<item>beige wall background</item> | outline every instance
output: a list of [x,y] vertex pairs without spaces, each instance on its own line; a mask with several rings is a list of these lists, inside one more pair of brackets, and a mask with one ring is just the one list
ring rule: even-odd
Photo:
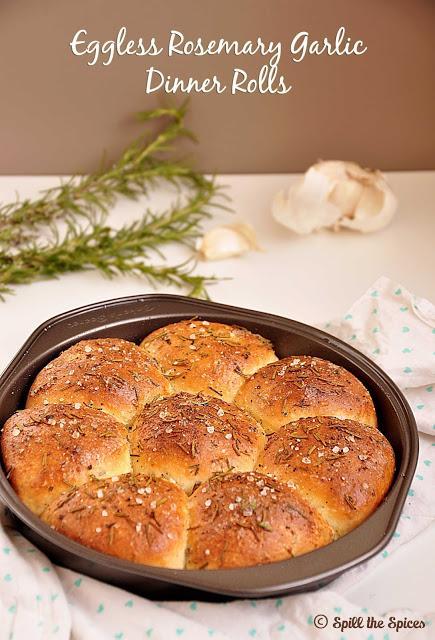
[[[145,70],[149,59],[131,56],[119,58],[108,67],[90,67],[70,53],[69,42],[77,29],[86,28],[90,36],[102,40],[112,39],[124,24],[130,38],[155,36],[165,43],[171,27],[181,31],[189,38],[263,39],[287,42],[299,31],[308,30],[312,39],[333,36],[342,24],[354,39],[363,38],[369,51],[362,57],[312,57],[297,65],[284,55],[280,68],[294,88],[287,96],[253,95],[192,95],[188,122],[201,140],[192,157],[196,164],[206,171],[247,173],[301,171],[318,158],[354,159],[364,165],[389,170],[435,168],[435,46],[435,2],[429,0],[37,0],[0,0],[0,141],[0,174],[59,174],[90,171],[100,163],[103,148],[111,159],[142,130],[131,114],[161,102],[161,96],[144,94]],[[259,58],[193,57],[164,58],[163,54],[152,63],[170,75],[203,77],[217,72],[227,80],[234,66],[242,66],[254,76],[261,63]]]

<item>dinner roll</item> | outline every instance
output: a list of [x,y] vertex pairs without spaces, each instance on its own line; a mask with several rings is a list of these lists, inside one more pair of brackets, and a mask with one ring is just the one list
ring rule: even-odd
[[261,336],[252,333],[244,328],[217,323],[192,319],[165,326],[148,335],[141,344],[142,348],[157,360],[176,391],[185,391],[193,394],[201,392],[218,397],[230,403],[244,380],[258,369],[277,359],[270,342]]
[[253,470],[256,463],[259,452],[264,447],[265,439],[262,429],[252,417],[236,407],[216,398],[200,394],[194,395],[181,393],[147,405],[134,422],[130,436],[133,469],[137,473],[141,473],[167,477],[176,480],[189,494],[195,485],[209,478],[213,473],[231,470],[242,471]]
[[384,497],[392,481],[395,467],[394,454],[391,445],[379,430],[351,421],[328,417],[302,419],[284,426],[270,436],[257,468],[263,473],[272,474],[280,480],[292,482],[299,494],[304,497],[314,509],[318,510],[334,530],[338,538],[358,525],[372,513]]
[[329,543],[332,539],[332,532],[329,526],[291,487],[261,474],[251,472],[247,473],[218,475],[196,489],[189,500],[190,522],[186,563],[187,568],[196,569],[204,568],[212,569],[248,566],[282,560],[306,553]]
[[169,568],[183,568],[188,522],[187,496],[179,487],[162,479],[155,479],[140,475],[134,476],[129,474],[101,481],[93,481],[61,496],[45,510],[41,517],[57,531],[79,543],[104,553],[138,563]]
[[92,340],[83,340],[72,346],[43,368],[36,378],[31,388],[27,401],[27,408],[55,403],[81,403],[103,410],[122,422],[126,423],[131,420],[144,404],[160,396],[167,395],[171,392],[169,383],[163,376],[155,362],[141,349],[133,343],[117,338],[103,338]]
[[83,407],[77,408],[71,405],[59,404],[19,411],[6,422],[2,431],[1,444],[3,459],[11,483],[19,496],[30,509],[38,514],[61,493],[75,486],[82,485],[93,477],[106,478],[112,475],[126,473],[131,469],[126,427],[109,416],[97,410]]
[[373,427],[377,425],[375,408],[369,393],[360,381],[347,370],[331,362],[310,356],[291,356],[262,368],[246,381],[237,394],[235,402],[238,406],[250,412],[263,426],[267,434],[274,431],[285,424],[305,417],[332,416],[342,419],[351,419]]

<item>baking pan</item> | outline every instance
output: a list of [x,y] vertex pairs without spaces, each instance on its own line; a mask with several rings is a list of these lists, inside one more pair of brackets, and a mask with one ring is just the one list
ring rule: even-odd
[[418,451],[418,437],[413,415],[401,392],[385,373],[368,358],[342,341],[315,328],[278,316],[172,295],[146,295],[117,299],[88,306],[59,315],[39,327],[27,341],[0,378],[0,422],[4,423],[13,412],[23,407],[30,384],[38,371],[62,350],[83,338],[116,337],[138,342],[147,334],[165,324],[193,317],[243,326],[270,339],[279,357],[300,354],[316,356],[330,360],[346,368],[359,378],[370,391],[376,407],[380,428],[392,444],[396,458],[396,474],[388,494],[376,511],[363,523],[345,536],[325,547],[292,559],[270,564],[238,569],[206,570],[179,570],[144,566],[103,554],[81,545],[55,532],[24,506],[6,479],[5,470],[0,470],[0,498],[14,518],[18,529],[56,563],[145,596],[159,598],[186,598],[194,595],[207,599],[218,597],[261,597],[298,592],[323,586],[349,569],[373,556],[385,547],[394,533],[415,469]]

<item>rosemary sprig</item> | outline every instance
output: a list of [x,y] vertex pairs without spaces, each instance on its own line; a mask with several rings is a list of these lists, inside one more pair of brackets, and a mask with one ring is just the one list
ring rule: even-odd
[[176,204],[159,215],[148,210],[140,219],[117,230],[90,219],[85,226],[70,224],[62,238],[58,236],[49,239],[43,244],[35,243],[19,250],[15,255],[0,255],[0,300],[13,291],[11,285],[29,283],[40,278],[55,278],[63,273],[96,269],[108,277],[128,273],[143,276],[152,284],[164,284],[188,288],[188,295],[196,297],[208,297],[206,286],[217,278],[192,274],[194,265],[191,260],[175,266],[156,266],[149,263],[150,250],[160,253],[159,246],[170,242],[187,243],[198,235],[203,218],[209,216],[209,207],[218,205],[215,200],[218,189],[210,180],[182,205]]
[[4,252],[22,245],[36,238],[41,230],[41,225],[47,225],[53,231],[53,223],[61,219],[67,222],[72,222],[78,217],[91,218],[98,214],[103,217],[114,203],[117,196],[123,196],[134,199],[141,195],[146,195],[150,186],[158,179],[179,183],[186,182],[195,188],[204,186],[207,181],[202,175],[178,162],[172,162],[158,158],[156,154],[168,151],[175,140],[181,137],[193,137],[184,126],[185,106],[178,108],[165,108],[140,113],[139,118],[148,124],[160,118],[166,118],[168,122],[161,132],[148,141],[138,140],[132,143],[110,169],[102,169],[92,174],[80,177],[74,177],[53,188],[44,191],[42,196],[36,200],[27,199],[0,206],[0,251]]
[[[13,291],[13,285],[29,283],[39,279],[55,278],[64,273],[95,269],[109,277],[128,273],[143,276],[152,284],[165,284],[188,289],[189,296],[208,297],[206,286],[216,278],[193,274],[192,260],[173,266],[154,265],[149,261],[151,251],[162,256],[160,246],[172,242],[190,245],[192,240],[199,235],[201,223],[215,207],[225,208],[217,198],[222,194],[214,181],[177,162],[159,158],[158,154],[169,150],[173,141],[181,136],[191,135],[184,127],[185,107],[178,109],[159,109],[138,115],[147,123],[163,116],[170,120],[165,128],[143,146],[138,141],[130,146],[110,169],[82,177],[75,177],[56,187],[45,191],[40,199],[22,201],[0,207],[0,301]],[[106,223],[108,211],[119,195],[135,198],[146,193],[157,178],[188,187],[185,203],[178,201],[165,211],[156,213],[149,209],[139,220],[119,228],[112,228]]]

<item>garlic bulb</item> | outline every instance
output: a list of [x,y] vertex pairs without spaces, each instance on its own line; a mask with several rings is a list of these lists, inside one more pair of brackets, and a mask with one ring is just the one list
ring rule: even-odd
[[230,225],[224,225],[216,227],[206,232],[202,238],[198,239],[196,248],[202,258],[206,260],[220,260],[235,256],[239,256],[251,250],[259,250],[257,243],[254,229],[250,225],[243,223],[237,223]]
[[397,207],[397,200],[381,172],[364,169],[355,163],[339,161],[322,161],[313,165],[296,184],[291,186],[286,194],[282,192],[278,193],[272,204],[272,214],[275,220],[299,234],[307,234],[320,229],[329,228],[336,230],[343,227],[363,232],[371,232],[385,227],[392,219]]

